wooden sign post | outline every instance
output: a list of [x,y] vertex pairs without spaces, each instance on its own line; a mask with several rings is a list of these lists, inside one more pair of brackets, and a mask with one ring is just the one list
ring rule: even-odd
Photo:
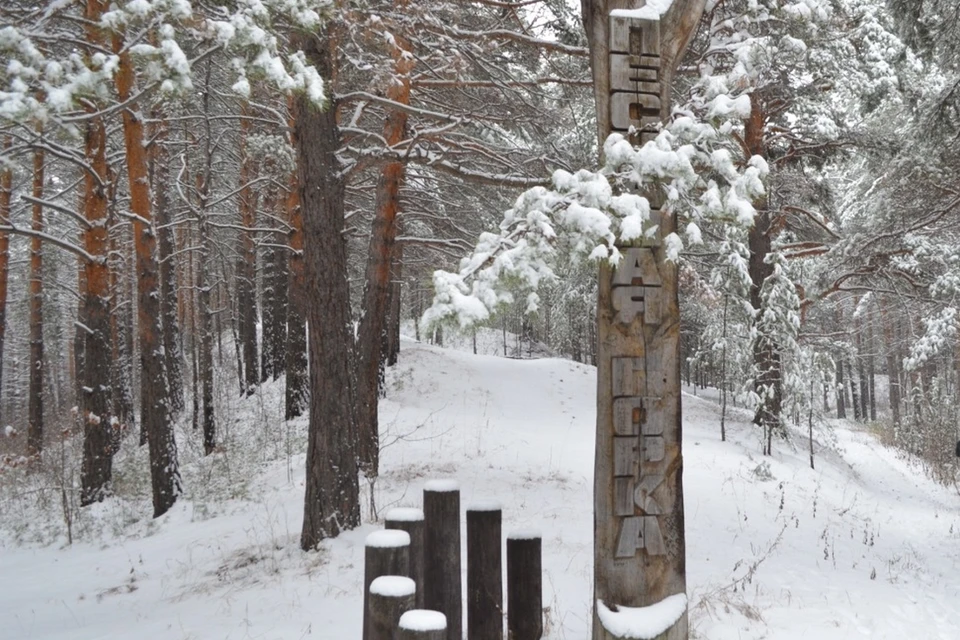
[[[655,235],[633,245],[618,247],[624,258],[615,269],[604,262],[600,269],[598,308],[598,402],[595,477],[595,604],[593,640],[609,640],[620,637],[606,630],[600,619],[600,605],[615,613],[621,607],[646,607],[686,591],[681,438],[679,346],[679,313],[676,264],[666,260],[662,239],[676,229],[673,217],[659,211],[663,201],[659,193],[644,193],[651,204],[651,223],[659,226]],[[661,24],[657,13],[629,11],[608,11],[605,25],[596,25],[601,16],[593,15],[593,58],[600,125],[629,136],[638,145],[656,136],[656,126],[665,115],[669,84],[662,71],[667,66],[661,56]],[[678,640],[689,636],[686,612],[658,638]],[[596,55],[608,56],[598,63]]]

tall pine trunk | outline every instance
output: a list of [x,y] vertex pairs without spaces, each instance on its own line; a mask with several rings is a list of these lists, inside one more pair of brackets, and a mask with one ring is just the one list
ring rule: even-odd
[[[156,239],[153,223],[142,113],[132,111],[136,106],[129,106],[122,111],[123,134],[130,194],[130,208],[135,217],[133,224],[136,259],[138,314],[137,321],[141,365],[140,390],[141,424],[149,445],[154,517],[159,517],[171,508],[182,490],[173,426],[169,413],[169,393],[164,362],[159,297],[159,269],[156,252]],[[115,34],[112,48],[120,58],[115,78],[118,97],[124,104],[133,96],[135,79],[132,62],[121,38]]]
[[[311,401],[305,488],[304,517],[301,539],[302,549],[314,549],[321,541],[360,524],[355,420],[350,370],[351,340],[345,242],[341,232],[344,222],[344,176],[336,155],[341,143],[334,100],[323,112],[302,93],[293,100],[304,226],[305,266],[309,333]],[[297,35],[296,42],[324,78],[330,78],[333,67],[332,39],[327,35]]]
[[886,349],[886,366],[888,378],[888,394],[893,426],[896,431],[901,425],[901,399],[900,370],[895,343],[894,328],[889,316],[887,305],[883,302],[880,307],[881,313],[881,321]]
[[[43,449],[43,385],[44,353],[43,330],[43,276],[42,243],[40,237],[34,236],[31,241],[29,276],[29,322],[30,354],[28,363],[29,371],[27,453],[28,457],[39,456]],[[36,149],[33,156],[33,174],[32,195],[37,200],[42,199],[44,191],[44,169],[45,157],[42,149]],[[32,230],[39,233],[44,231],[43,208],[39,202],[35,201],[32,206]]]
[[[3,425],[3,371],[8,279],[9,253],[9,233],[0,229],[0,425]],[[10,208],[12,193],[12,171],[9,166],[0,171],[0,226],[9,224]],[[4,143],[4,150],[9,148],[11,141],[8,136]]]
[[[285,355],[286,384],[285,393],[285,416],[287,420],[301,416],[307,405],[307,347],[305,317],[306,313],[306,300],[302,208],[300,204],[300,188],[299,175],[296,170],[291,177],[286,203],[287,221],[291,228],[288,240],[290,251],[288,266],[288,304]],[[294,148],[298,147],[295,132],[295,124],[291,119],[291,142]]]
[[[369,242],[362,318],[359,326],[357,348],[359,370],[357,406],[360,442],[359,457],[365,474],[372,478],[378,476],[379,458],[378,406],[381,368],[387,328],[386,320],[391,279],[391,266],[397,229],[397,217],[400,206],[400,189],[405,177],[405,166],[403,162],[387,162],[382,167],[376,188],[374,217]],[[401,104],[410,104],[410,75],[414,59],[407,50],[408,44],[400,38],[394,37],[394,77],[386,89],[386,98]],[[404,111],[388,111],[384,127],[384,138],[389,146],[397,145],[404,139],[408,117]],[[400,11],[405,9],[406,0],[394,0],[395,8]]]
[[171,205],[167,191],[170,180],[170,158],[164,145],[168,130],[163,109],[154,109],[153,118],[157,121],[151,146],[150,163],[151,182],[155,206],[160,286],[160,306],[164,360],[169,389],[171,419],[175,419],[184,409],[184,397],[180,329],[178,319],[178,295],[175,279],[175,266],[172,256],[174,252],[174,235]]
[[241,160],[239,205],[242,230],[239,237],[239,260],[236,268],[238,332],[244,374],[243,381],[243,390],[247,395],[252,394],[260,382],[257,348],[257,330],[256,251],[253,233],[256,217],[257,195],[250,183],[254,178],[253,160],[247,150],[247,141],[251,128],[248,105],[245,101],[241,112],[240,137],[240,150]]
[[84,250],[94,258],[83,263],[85,287],[83,302],[83,345],[84,361],[80,399],[80,417],[84,431],[81,479],[81,506],[100,501],[109,493],[112,476],[112,460],[114,449],[113,418],[111,408],[112,390],[104,379],[105,372],[111,371],[112,348],[109,300],[111,282],[108,261],[109,237],[107,225],[108,206],[107,189],[108,175],[106,155],[107,137],[102,118],[95,118],[88,123],[86,134],[86,160],[92,171],[87,170],[84,180],[84,216],[88,224],[83,233]]
[[[261,380],[265,382],[271,378],[275,380],[284,372],[285,364],[287,320],[288,259],[286,246],[286,233],[279,229],[271,235],[274,236],[266,250],[263,269],[262,312]],[[272,189],[265,205],[266,210],[272,214],[275,210],[277,199]]]

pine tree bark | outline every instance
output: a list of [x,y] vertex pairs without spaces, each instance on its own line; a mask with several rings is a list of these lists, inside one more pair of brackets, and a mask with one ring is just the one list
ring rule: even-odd
[[[760,399],[753,422],[764,429],[764,455],[771,455],[772,433],[782,428],[780,421],[782,406],[782,379],[778,345],[762,331],[758,331],[753,350],[755,373],[754,389]],[[765,282],[773,273],[773,266],[765,261],[772,249],[772,219],[765,200],[754,204],[757,212],[748,236],[748,245],[750,252],[748,269],[751,280],[750,302],[759,320],[763,312],[762,289]],[[766,118],[760,99],[752,99],[751,104],[751,114],[745,125],[744,142],[750,154],[766,158],[767,150],[764,139]]]
[[[323,112],[302,93],[294,98],[295,128],[304,226],[305,268],[309,333],[309,363],[311,394],[304,515],[301,543],[303,550],[315,548],[319,542],[360,524],[359,489],[357,470],[356,432],[350,370],[351,340],[345,242],[342,236],[345,192],[341,165],[336,155],[341,143],[334,100]],[[325,79],[329,78],[333,68],[330,34],[311,35],[297,34],[296,44]]]
[[[288,308],[285,353],[285,419],[289,420],[302,415],[307,405],[308,390],[306,328],[305,322],[306,300],[303,231],[303,215],[300,203],[300,190],[299,171],[294,171],[290,178],[289,190],[285,203],[288,223],[290,227],[288,242],[290,249],[288,268]],[[295,126],[295,121],[291,119],[290,124],[292,147],[298,148]],[[292,114],[293,108],[292,101],[288,106]]]
[[[112,476],[113,438],[113,418],[111,408],[112,391],[109,384],[105,384],[104,373],[111,370],[111,331],[109,310],[110,276],[108,261],[109,239],[107,224],[108,209],[107,184],[109,180],[106,155],[107,135],[102,118],[95,118],[87,124],[85,154],[89,168],[84,177],[84,215],[87,225],[83,233],[84,250],[94,258],[83,263],[85,286],[83,309],[84,362],[80,400],[80,416],[84,432],[81,478],[81,505],[88,505],[102,500],[109,493]],[[88,7],[96,4],[96,0],[90,0]]]
[[837,374],[837,419],[846,419],[846,395],[844,383],[844,367],[842,354],[836,358]]
[[251,185],[254,175],[253,160],[248,153],[247,142],[252,126],[249,117],[249,106],[244,102],[241,112],[240,137],[240,149],[241,161],[239,205],[241,224],[244,230],[240,232],[239,260],[236,266],[238,329],[244,374],[244,392],[248,395],[252,394],[260,382],[256,326],[258,313],[257,306],[256,275],[256,251],[252,229],[255,225],[257,200],[257,194]]
[[196,256],[196,288],[198,300],[197,318],[198,332],[198,350],[197,365],[202,397],[202,427],[205,455],[212,453],[216,446],[216,421],[214,401],[213,346],[213,323],[211,301],[211,290],[213,278],[213,272],[210,258],[211,252],[207,214],[207,205],[212,184],[212,131],[209,115],[209,104],[211,63],[207,63],[203,99],[203,110],[205,131],[203,165],[202,174],[197,176],[198,210],[198,229],[200,249]]
[[894,327],[890,319],[886,304],[881,304],[880,308],[881,314],[881,321],[886,349],[886,366],[888,378],[888,394],[893,426],[896,431],[901,425],[901,392],[899,362],[895,345]]
[[[393,366],[397,364],[400,347],[400,334],[402,299],[403,253],[403,243],[395,242],[391,267],[391,280],[388,301],[388,312],[385,335],[386,333],[385,355],[380,359],[388,366]],[[398,219],[398,234],[402,232],[402,221]]]
[[[169,396],[163,351],[159,297],[159,269],[156,252],[156,236],[154,232],[142,114],[134,111],[135,104],[121,111],[130,197],[130,208],[135,217],[133,224],[136,259],[138,310],[137,322],[140,351],[141,422],[149,447],[154,517],[159,517],[171,508],[182,490],[173,425],[168,412]],[[113,49],[120,59],[115,77],[118,97],[123,104],[129,101],[134,91],[135,77],[131,59],[120,36],[114,35]]]
[[[3,425],[3,372],[8,280],[9,264],[9,234],[5,231],[0,230],[0,425]],[[12,170],[7,167],[0,171],[0,225],[6,225],[9,221],[12,192]],[[8,136],[3,143],[5,152],[11,145],[11,141]]]
[[[271,378],[275,380],[284,372],[285,366],[288,296],[288,261],[285,232],[278,230],[273,233],[272,246],[268,247],[264,261],[263,278],[262,323],[263,327],[261,353],[261,381],[265,382]],[[271,192],[265,205],[266,210],[273,212],[276,207],[276,195]]]
[[169,155],[164,145],[168,128],[163,119],[165,115],[161,109],[155,109],[152,115],[156,122],[149,159],[152,190],[155,204],[160,287],[160,306],[164,360],[169,389],[171,420],[184,410],[184,397],[180,332],[178,317],[178,296],[174,261],[171,257],[174,251],[174,236],[172,215],[167,189],[170,180]]
[[[379,458],[379,437],[378,410],[381,362],[385,337],[393,251],[397,230],[397,217],[400,206],[400,189],[405,177],[405,163],[397,161],[385,163],[381,169],[376,189],[374,218],[369,241],[363,312],[358,331],[357,352],[359,366],[357,403],[359,412],[358,423],[360,435],[359,457],[364,473],[370,477],[378,476]],[[413,68],[414,58],[408,54],[409,44],[402,38],[395,35],[393,48],[394,68],[393,77],[385,92],[388,99],[401,104],[410,104],[410,74]],[[389,146],[394,146],[404,139],[408,118],[405,112],[394,110],[387,113],[383,136]],[[399,12],[405,11],[407,0],[394,0],[394,8]]]
[[[42,454],[44,425],[43,418],[44,347],[43,336],[43,277],[42,243],[38,236],[32,236],[31,243],[29,277],[29,332],[30,342],[28,402],[27,456],[31,458]],[[33,156],[33,172],[32,195],[37,200],[42,199],[44,191],[44,171],[45,157],[42,149],[36,149]],[[44,232],[43,206],[35,201],[32,206],[32,220],[31,229],[35,232]]]

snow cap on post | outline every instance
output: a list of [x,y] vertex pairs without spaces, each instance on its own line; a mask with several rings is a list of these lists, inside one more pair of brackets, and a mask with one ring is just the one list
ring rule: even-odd
[[409,546],[410,544],[410,537],[408,533],[404,531],[387,529],[370,533],[365,540],[365,547],[387,548]]
[[387,512],[384,519],[388,522],[416,522],[421,521],[425,518],[422,509],[417,508],[399,507],[398,508],[394,508]]
[[444,493],[458,491],[460,489],[458,481],[453,479],[436,479],[425,482],[423,491],[430,492]]
[[373,580],[369,588],[370,594],[396,598],[413,595],[416,593],[416,586],[413,580],[407,577],[399,576],[380,576]]
[[447,626],[446,616],[440,612],[429,610],[411,610],[402,615],[399,622],[399,629],[413,631],[434,631],[445,630]]

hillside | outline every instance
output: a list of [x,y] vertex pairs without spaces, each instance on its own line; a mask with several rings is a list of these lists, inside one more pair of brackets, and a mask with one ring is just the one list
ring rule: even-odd
[[[716,640],[738,639],[957,638],[960,620],[960,496],[936,485],[869,434],[846,424],[834,424],[835,448],[817,448],[816,470],[810,470],[803,438],[774,443],[775,455],[765,460],[746,414],[728,416],[728,443],[719,440],[719,407],[710,399],[686,394],[683,405],[688,582],[694,637]],[[302,421],[291,425],[271,463],[225,452],[217,464],[232,461],[233,487],[202,491],[212,463],[195,462],[184,467],[188,496],[158,521],[147,521],[129,504],[113,498],[88,516],[102,532],[68,546],[63,538],[37,542],[9,529],[0,532],[0,637],[63,640],[139,637],[169,640],[359,638],[363,538],[379,525],[371,522],[330,542],[320,553],[302,554],[298,548],[303,488]],[[455,477],[461,482],[463,503],[493,497],[504,504],[504,529],[537,527],[544,533],[544,593],[548,638],[585,639],[590,622],[592,545],[591,521],[595,375],[594,368],[559,359],[513,360],[405,342],[399,365],[389,372],[387,399],[381,406],[383,472],[374,492],[380,513],[395,505],[419,505],[423,482],[435,477]],[[274,383],[236,408],[238,434],[277,408],[283,385]]]

